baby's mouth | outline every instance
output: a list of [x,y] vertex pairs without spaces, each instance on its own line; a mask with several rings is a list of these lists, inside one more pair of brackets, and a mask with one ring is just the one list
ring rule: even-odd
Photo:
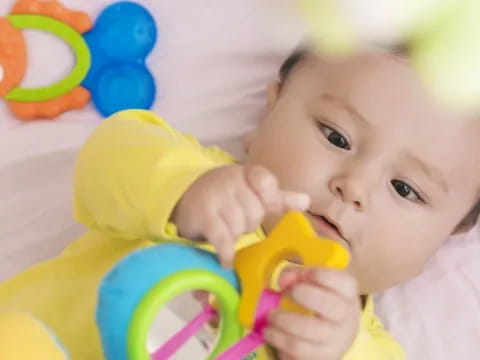
[[307,214],[311,217],[314,222],[315,228],[321,235],[331,238],[334,240],[340,241],[346,245],[350,248],[350,243],[345,237],[342,230],[340,225],[333,220],[323,215],[312,213],[314,212],[307,211]]

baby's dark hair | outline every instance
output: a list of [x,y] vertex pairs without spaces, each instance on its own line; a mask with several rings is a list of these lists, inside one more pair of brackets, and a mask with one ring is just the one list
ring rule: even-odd
[[[307,45],[296,49],[290,54],[280,67],[279,74],[279,83],[281,88],[284,85],[294,69],[297,66],[309,56],[312,55],[312,51]],[[472,208],[452,232],[456,233],[466,231],[475,226],[480,217],[480,200],[479,198]],[[404,57],[409,51],[403,47],[399,47],[391,51],[394,53]]]
[[[293,51],[282,64],[279,71],[279,78],[280,84],[284,84],[294,68],[298,65],[308,57],[314,54],[314,50],[309,45],[304,43]],[[397,55],[402,58],[408,58],[409,50],[407,46],[403,44],[398,44],[395,46],[387,49],[383,48],[383,50],[387,50],[391,54]]]
[[279,80],[280,86],[284,84],[294,68],[307,58],[311,54],[311,50],[306,47],[299,47],[291,53],[283,63],[280,68],[279,73]]
[[480,201],[479,199],[476,203],[463,219],[458,225],[455,230],[456,233],[460,232],[467,231],[473,227],[477,223],[480,216]]

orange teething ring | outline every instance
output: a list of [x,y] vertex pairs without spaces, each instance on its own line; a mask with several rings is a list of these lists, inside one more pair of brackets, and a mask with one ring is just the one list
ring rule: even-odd
[[27,53],[25,40],[21,30],[14,28],[12,24],[5,18],[0,18],[0,63],[2,76],[0,76],[0,96],[4,96],[20,84],[26,72],[27,60]]
[[[27,58],[26,42],[21,29],[16,29],[6,17],[0,20],[0,97],[6,95],[19,86],[26,72]],[[7,101],[7,104],[14,115],[21,120],[33,120],[39,118],[54,118],[69,110],[80,109],[90,102],[90,93],[84,87],[78,86],[67,93],[53,99],[31,102]],[[69,10],[57,0],[42,1],[38,0],[17,0],[11,11],[11,15],[38,15],[57,20],[69,26],[81,35],[93,27],[93,23],[90,17],[85,12]]]
[[44,1],[34,0],[18,0],[11,12],[11,14],[22,15],[28,14],[35,15],[40,15],[52,18],[62,22],[68,25],[74,29],[79,33],[82,34],[90,30],[93,26],[92,20],[90,18],[86,13],[79,11],[73,11],[65,7],[57,0]]

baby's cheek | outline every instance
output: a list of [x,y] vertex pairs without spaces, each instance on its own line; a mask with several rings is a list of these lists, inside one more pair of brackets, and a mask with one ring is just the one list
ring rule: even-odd
[[411,277],[416,275],[419,270],[423,267],[423,260],[415,252],[411,245],[401,237],[397,237],[391,232],[380,237],[372,235],[361,240],[363,246],[359,249],[354,250],[352,257],[351,271],[359,282],[362,293],[370,293],[384,290],[406,280]]
[[417,276],[424,270],[425,266],[438,248],[441,243],[438,239],[437,234],[419,232],[415,235],[412,234],[401,237],[391,236],[393,241],[389,243],[390,249],[384,254],[383,258],[379,258],[378,261],[381,266],[378,270],[384,279],[380,279],[384,288],[391,287]]
[[418,266],[423,268],[424,265],[445,242],[448,238],[454,225],[450,224],[446,221],[443,221],[443,224],[436,221],[430,222],[425,221],[423,226],[416,229],[410,235],[408,243],[409,247],[408,246],[409,253],[405,254],[410,256],[412,263],[418,263]]

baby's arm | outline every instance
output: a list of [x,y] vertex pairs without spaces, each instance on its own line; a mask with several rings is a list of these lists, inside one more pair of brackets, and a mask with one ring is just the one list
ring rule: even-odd
[[291,209],[305,211],[309,205],[309,197],[305,194],[280,189],[279,185],[274,175],[266,169],[260,166],[229,165],[215,169],[200,177],[184,194],[173,213],[172,220],[178,226],[178,230],[181,235],[191,239],[206,240],[213,245],[223,265],[227,267],[232,266],[236,239],[243,234],[255,231],[261,224],[266,215],[274,215],[279,216]]
[[74,207],[76,219],[90,228],[115,234],[122,238],[151,240],[156,241],[166,238],[176,239],[175,229],[168,222],[175,205],[193,182],[203,174],[217,167],[232,163],[233,159],[223,152],[201,147],[195,140],[176,131],[159,117],[148,111],[131,110],[119,113],[106,120],[98,127],[79,153],[74,176]]
[[265,214],[293,209],[305,210],[309,202],[307,195],[280,190],[274,176],[267,170],[256,166],[248,168],[241,165],[233,165],[233,158],[216,148],[204,148],[194,139],[178,132],[156,115],[148,111],[132,110],[119,113],[104,121],[95,131],[79,153],[74,180],[75,185],[74,202],[76,219],[90,228],[115,234],[122,238],[139,239],[156,241],[168,239],[179,240],[179,235],[192,240],[206,240],[211,243],[226,265],[232,261],[235,238],[245,233],[255,230],[261,223]]

